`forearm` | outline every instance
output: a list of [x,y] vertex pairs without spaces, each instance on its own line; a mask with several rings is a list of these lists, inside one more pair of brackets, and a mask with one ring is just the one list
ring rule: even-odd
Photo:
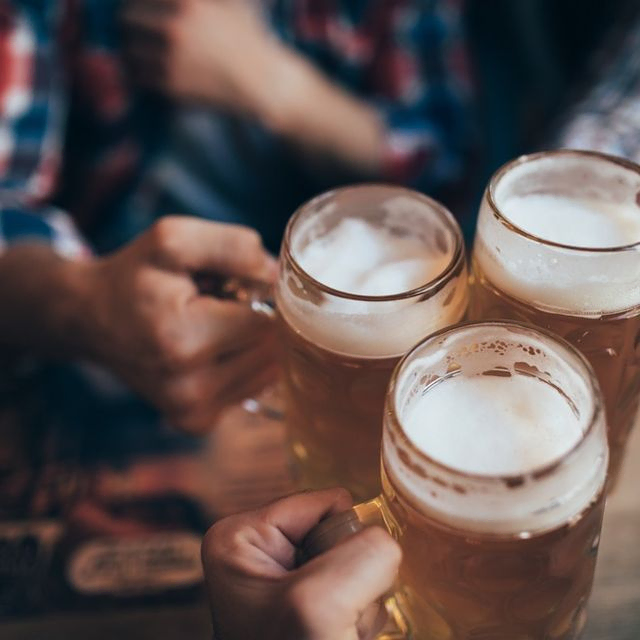
[[91,342],[88,329],[91,307],[88,302],[90,290],[88,274],[91,261],[72,261],[59,257],[47,244],[25,243],[10,248],[0,256],[0,290],[2,297],[2,312],[0,316],[0,350],[54,357],[74,358],[87,356]]
[[281,47],[272,57],[272,80],[256,100],[258,116],[263,124],[295,146],[312,159],[338,164],[347,170],[369,177],[379,176],[382,166],[385,125],[375,109],[332,82],[321,72],[295,52]]

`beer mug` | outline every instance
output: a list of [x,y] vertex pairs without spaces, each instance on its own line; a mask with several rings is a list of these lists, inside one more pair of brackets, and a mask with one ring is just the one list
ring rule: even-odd
[[340,189],[321,195],[301,207],[288,223],[280,255],[280,271],[275,294],[282,349],[285,418],[301,487],[320,488],[341,484],[363,500],[379,493],[378,469],[384,396],[393,369],[402,355],[426,334],[461,320],[467,305],[467,274],[462,234],[452,215],[440,204],[421,194],[399,187],[376,185],[364,185]]
[[377,498],[324,521],[309,533],[302,547],[306,559],[327,550],[346,535],[372,524],[384,526],[404,550],[395,592],[386,602],[391,621],[382,637],[427,640],[482,638],[494,640],[546,639],[565,640],[576,638],[584,624],[586,603],[591,590],[604,506],[604,489],[608,458],[604,413],[599,385],[587,360],[569,344],[551,334],[526,325],[501,321],[460,325],[440,331],[419,344],[399,362],[386,395],[381,462],[382,492]]
[[612,488],[618,475],[629,434],[636,417],[640,395],[640,167],[630,162],[597,153],[563,150],[525,156],[505,165],[491,178],[481,205],[473,254],[473,281],[469,317],[474,320],[501,318],[521,320],[550,330],[568,340],[584,354],[595,369],[604,395],[609,433],[610,458],[609,483]]

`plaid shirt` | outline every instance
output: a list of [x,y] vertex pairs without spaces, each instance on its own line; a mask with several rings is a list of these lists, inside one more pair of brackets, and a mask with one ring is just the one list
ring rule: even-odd
[[[85,237],[101,248],[116,246],[147,226],[158,212],[144,207],[157,169],[162,137],[161,119],[172,113],[161,104],[131,93],[118,56],[115,0],[0,0],[0,248],[26,238],[48,241],[62,254],[75,257],[88,251]],[[311,59],[337,83],[379,108],[388,126],[383,178],[431,191],[460,177],[469,137],[466,104],[468,77],[460,30],[461,0],[264,0],[267,18],[284,41]],[[102,234],[112,238],[103,243]]]

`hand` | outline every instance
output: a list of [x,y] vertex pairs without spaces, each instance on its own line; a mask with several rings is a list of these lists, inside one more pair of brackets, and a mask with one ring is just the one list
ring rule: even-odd
[[198,100],[233,113],[250,117],[300,151],[300,156],[315,172],[319,168],[344,177],[344,171],[368,178],[377,177],[382,168],[385,128],[377,109],[333,82],[301,54],[272,37],[251,6],[250,0],[128,0],[123,13],[124,47],[134,79],[142,86],[160,91],[176,99]]
[[392,586],[400,561],[400,548],[386,532],[376,527],[365,529],[300,568],[295,567],[296,549],[310,529],[327,515],[346,510],[352,502],[345,490],[327,490],[291,496],[257,511],[227,518],[214,525],[206,535],[202,551],[215,637],[224,640],[362,640],[374,637],[384,620],[378,600]]
[[257,108],[254,102],[258,95],[268,91],[269,79],[264,74],[277,46],[251,5],[246,0],[128,0],[122,15],[125,38],[125,54],[130,61],[134,78],[144,86],[161,91],[174,98],[204,100],[212,104],[235,112],[255,114]]
[[241,304],[200,294],[193,277],[198,272],[273,281],[275,261],[263,250],[258,234],[248,228],[214,223],[186,217],[166,217],[125,248],[107,257],[90,262],[84,268],[83,341],[90,356],[117,374],[132,388],[163,412],[170,423],[191,433],[201,433],[209,429],[222,407],[255,394],[274,378],[274,344],[272,323]]

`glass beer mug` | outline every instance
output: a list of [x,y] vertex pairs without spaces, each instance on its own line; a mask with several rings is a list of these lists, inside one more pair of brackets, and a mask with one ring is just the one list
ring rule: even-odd
[[462,319],[467,307],[467,274],[462,234],[452,215],[441,205],[422,194],[398,187],[378,185],[346,187],[319,196],[301,207],[288,223],[280,255],[280,272],[275,291],[278,327],[281,335],[285,416],[301,488],[321,488],[338,484],[348,488],[360,499],[371,498],[380,491],[378,470],[384,395],[393,369],[402,355],[425,335]]
[[518,323],[492,322],[448,327],[425,340],[404,357],[395,370],[386,396],[381,461],[382,492],[377,498],[324,521],[308,534],[302,549],[307,559],[332,547],[340,538],[371,524],[383,525],[398,541],[404,552],[395,592],[385,603],[391,620],[382,638],[408,637],[417,640],[461,640],[486,638],[492,640],[575,639],[584,625],[586,604],[592,585],[604,506],[604,491],[608,454],[602,396],[590,365],[572,346],[548,333]]
[[469,319],[511,318],[541,326],[565,338],[580,350],[592,364],[601,385],[606,408],[610,451],[609,486],[613,487],[619,473],[629,434],[636,418],[640,396],[640,167],[625,160],[591,152],[560,150],[521,157],[509,163],[495,173],[488,186],[481,205],[473,254],[473,282]]

